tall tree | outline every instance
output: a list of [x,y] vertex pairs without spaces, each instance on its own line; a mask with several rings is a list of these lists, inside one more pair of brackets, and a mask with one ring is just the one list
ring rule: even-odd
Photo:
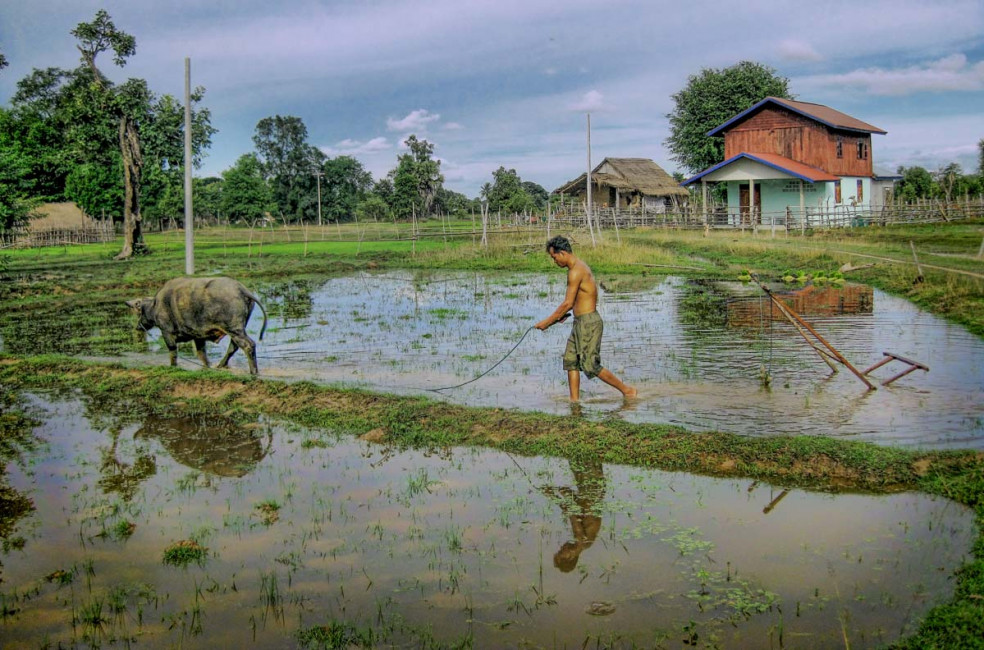
[[897,173],[903,177],[896,185],[894,192],[896,196],[904,201],[912,201],[919,198],[929,198],[933,195],[934,189],[934,185],[932,175],[925,168],[918,166],[908,167],[901,166],[897,169]]
[[119,148],[123,162],[124,180],[124,245],[116,259],[129,258],[135,254],[148,252],[143,240],[139,198],[142,169],[144,163],[136,121],[133,114],[147,101],[146,84],[128,82],[126,87],[114,92],[112,85],[95,64],[98,55],[109,50],[113,51],[113,62],[120,67],[125,66],[126,60],[136,52],[136,42],[134,37],[116,28],[106,10],[99,10],[91,23],[80,23],[70,33],[78,39],[77,47],[81,54],[83,64],[90,70],[102,109],[118,118]]
[[193,178],[193,190],[195,198],[195,213],[209,219],[218,221],[224,214],[221,203],[224,182],[222,178],[214,177]]
[[671,153],[671,157],[693,174],[724,160],[724,139],[708,137],[706,133],[769,96],[792,99],[788,89],[789,80],[770,67],[750,61],[743,61],[724,69],[703,68],[699,74],[690,76],[686,87],[671,96],[675,105],[674,110],[666,115],[670,123],[670,135],[664,142]]
[[500,166],[493,174],[493,181],[487,194],[485,195],[488,201],[488,208],[493,212],[501,211],[514,213],[517,206],[525,206],[530,202],[530,198],[524,189],[522,181],[516,170]]
[[[31,165],[23,183],[31,196],[49,200],[73,199],[93,216],[124,214],[125,239],[122,258],[145,249],[140,231],[144,207],[166,200],[174,204],[176,169],[183,164],[183,108],[169,95],[158,98],[142,79],[131,79],[117,87],[102,74],[95,61],[102,52],[112,51],[115,63],[122,66],[135,52],[135,40],[115,27],[106,11],[99,11],[92,23],[80,23],[73,32],[81,55],[81,65],[72,71],[55,68],[36,70],[18,82],[6,128],[0,128],[0,152],[7,150],[13,141]],[[216,129],[211,128],[209,110],[197,108],[204,91],[198,87],[193,95],[192,144],[196,166]],[[129,171],[124,155],[129,154]]]
[[531,181],[522,181],[522,187],[531,198],[536,208],[543,208],[546,206],[549,199],[549,192],[539,184]]
[[403,142],[408,149],[407,153],[398,156],[397,167],[390,171],[389,175],[393,184],[394,193],[390,204],[397,218],[410,218],[414,213],[421,218],[429,215],[438,191],[442,186],[444,178],[440,171],[440,161],[433,159],[434,145],[425,140],[418,140],[416,135],[411,135]]
[[452,215],[465,215],[471,212],[472,202],[463,194],[453,191],[442,186],[438,191],[434,204],[435,211]]
[[302,219],[306,208],[316,208],[316,199],[311,196],[316,189],[314,173],[325,156],[307,143],[307,129],[300,117],[276,115],[262,119],[256,125],[253,141],[266,178],[270,184],[277,207],[287,220]]
[[220,203],[223,214],[231,221],[240,220],[250,224],[262,218],[273,206],[272,196],[264,178],[263,167],[256,154],[243,154],[231,168],[223,172],[223,184]]
[[328,159],[323,162],[321,168],[323,174],[322,185],[322,200],[324,213],[328,219],[335,221],[351,221],[355,213],[356,207],[362,202],[373,186],[373,178],[357,159],[349,156],[340,156],[333,159]]
[[984,181],[984,137],[978,143],[978,174]]

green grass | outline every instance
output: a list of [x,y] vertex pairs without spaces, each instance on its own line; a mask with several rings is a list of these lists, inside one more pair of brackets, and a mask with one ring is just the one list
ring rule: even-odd
[[[705,237],[702,231],[666,229],[636,229],[621,232],[621,245],[610,235],[594,248],[584,233],[574,233],[575,251],[591,265],[596,274],[668,275],[735,278],[748,269],[776,279],[789,269],[836,271],[841,265],[872,263],[876,266],[850,273],[847,280],[864,282],[905,298],[984,337],[984,259],[976,258],[984,233],[984,222],[971,220],[957,223],[842,229],[772,238],[768,233],[713,231]],[[488,248],[480,247],[472,235],[446,236],[447,225],[433,220],[421,226],[425,233],[413,241],[410,224],[327,225],[322,228],[249,230],[240,228],[207,228],[195,233],[195,273],[231,275],[245,283],[386,268],[450,269],[558,272],[543,250],[546,231],[523,229],[490,233]],[[183,232],[145,234],[151,254],[118,263],[112,260],[121,242],[5,251],[7,281],[0,283],[0,299],[5,309],[26,309],[44,305],[61,305],[79,300],[119,300],[123,291],[133,296],[148,295],[170,278],[185,273]],[[916,285],[910,242],[916,246],[922,264],[948,269],[924,268],[925,282]],[[470,220],[452,222],[450,230],[460,232],[471,227]]]

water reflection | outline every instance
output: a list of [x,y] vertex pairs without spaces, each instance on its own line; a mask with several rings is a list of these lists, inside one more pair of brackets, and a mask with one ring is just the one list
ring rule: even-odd
[[109,432],[111,444],[99,446],[101,460],[100,465],[101,476],[97,482],[98,486],[107,494],[117,494],[125,503],[132,500],[141,484],[157,472],[156,458],[144,449],[137,449],[135,459],[129,462],[120,458],[119,448],[122,431],[118,424],[114,424]]
[[[73,646],[87,633],[77,615],[112,602],[113,615],[102,618],[102,640],[137,638],[149,647],[227,647],[280,648],[300,630],[341,624],[371,631],[378,647],[514,647],[653,646],[653,639],[695,638],[724,647],[767,647],[780,626],[790,647],[809,648],[887,644],[908,632],[932,606],[950,597],[953,571],[970,556],[976,533],[973,511],[923,494],[831,495],[753,483],[602,464],[596,459],[522,458],[482,449],[402,450],[319,431],[274,425],[260,434],[216,420],[162,418],[106,428],[90,407],[38,398],[43,416],[36,435],[48,443],[25,452],[23,465],[8,467],[10,487],[34,499],[37,511],[19,520],[22,548],[3,556],[0,632],[4,647]],[[105,454],[122,461],[152,454],[157,470],[128,492],[129,502],[99,490]],[[163,550],[179,540],[192,540],[210,550],[203,564],[180,569],[161,565]],[[216,465],[206,441],[213,441],[249,472]],[[76,576],[70,589],[43,582],[49,575]],[[189,479],[188,467],[215,472],[207,482]],[[263,508],[276,508],[276,520],[258,517]]]
[[133,437],[137,440],[154,440],[159,443],[172,459],[189,468],[219,477],[241,477],[250,472],[268,453],[272,440],[272,433],[267,431],[265,439],[255,429],[222,417],[209,415],[188,417],[148,417]]
[[[871,287],[853,284],[837,287],[809,285],[792,290],[782,284],[769,287],[775,295],[800,316],[821,316],[830,317],[873,313],[874,293]],[[786,320],[785,316],[766,294],[756,285],[751,285],[757,293],[753,295],[747,295],[747,289],[736,283],[720,283],[720,287],[725,296],[726,312],[728,326],[758,329],[771,320]]]
[[602,520],[599,515],[606,488],[605,478],[602,463],[596,460],[568,461],[574,481],[574,487],[566,486],[544,486],[540,488],[542,492],[558,505],[561,511],[570,521],[572,538],[563,544],[553,557],[554,566],[562,572],[570,572],[575,568],[582,552],[592,546],[602,526]]

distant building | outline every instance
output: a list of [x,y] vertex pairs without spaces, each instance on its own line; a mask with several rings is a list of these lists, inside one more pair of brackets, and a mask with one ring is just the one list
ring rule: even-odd
[[[624,208],[633,209],[645,208],[654,212],[662,212],[676,201],[685,201],[689,196],[689,192],[652,160],[643,158],[606,158],[591,171],[592,206],[620,209]],[[560,195],[566,203],[572,199],[579,204],[587,199],[586,173],[553,190],[552,194]]]
[[115,237],[114,227],[111,219],[97,220],[88,216],[73,202],[43,203],[33,211],[35,216],[23,227],[5,234],[0,243],[22,247],[32,247],[62,245],[73,243],[91,243],[112,241]]
[[871,134],[886,134],[884,130],[821,104],[768,97],[709,132],[707,136],[723,136],[725,140],[725,160],[684,181],[684,187],[700,182],[705,190],[707,182],[722,182],[727,184],[729,220],[750,224],[769,223],[778,215],[783,219],[810,219],[812,214],[820,218],[853,219],[883,205],[885,189],[891,187],[895,177],[875,175],[873,164]]

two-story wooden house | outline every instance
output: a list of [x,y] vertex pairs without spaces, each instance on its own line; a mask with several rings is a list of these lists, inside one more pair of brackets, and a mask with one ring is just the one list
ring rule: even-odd
[[849,222],[865,215],[882,200],[885,182],[873,173],[871,134],[886,134],[884,130],[820,104],[768,97],[709,132],[707,136],[723,136],[725,140],[725,160],[685,181],[684,186],[700,182],[706,200],[708,182],[727,182],[728,211],[730,223],[805,225],[824,222]]

